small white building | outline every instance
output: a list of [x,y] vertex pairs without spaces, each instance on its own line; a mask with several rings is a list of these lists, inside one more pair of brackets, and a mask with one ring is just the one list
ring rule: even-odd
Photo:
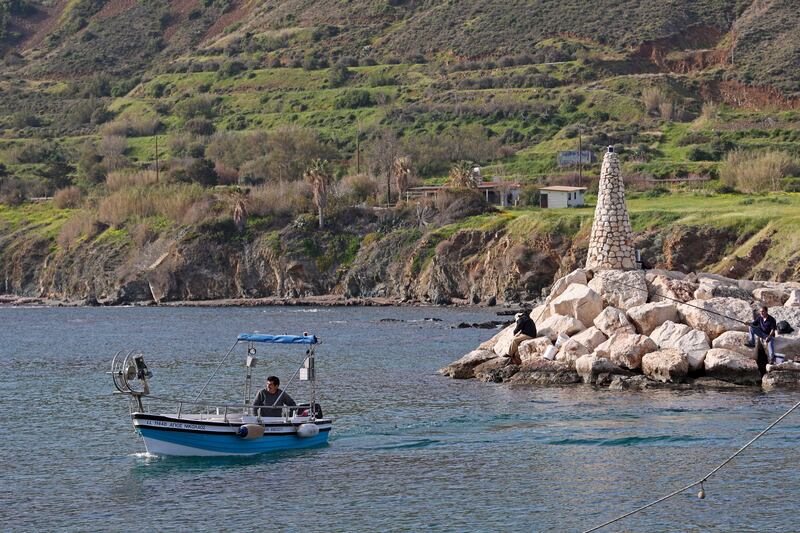
[[544,187],[539,189],[540,197],[540,208],[555,208],[580,207],[585,205],[584,195],[588,187],[556,186]]

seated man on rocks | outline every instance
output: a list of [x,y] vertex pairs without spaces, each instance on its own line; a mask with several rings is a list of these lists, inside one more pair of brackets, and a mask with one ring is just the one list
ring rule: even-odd
[[755,337],[759,337],[767,342],[769,363],[773,365],[775,356],[774,341],[777,331],[777,327],[776,320],[768,312],[768,308],[764,306],[760,308],[758,316],[749,327],[750,336],[748,342],[744,345],[751,348],[755,346]]
[[514,364],[520,364],[521,361],[518,355],[519,346],[523,341],[532,339],[536,337],[537,333],[535,324],[527,312],[523,312],[515,314],[516,324],[513,332],[514,336],[508,354]]

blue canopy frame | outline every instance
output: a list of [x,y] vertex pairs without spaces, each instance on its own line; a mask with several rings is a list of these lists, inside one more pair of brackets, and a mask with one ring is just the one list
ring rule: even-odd
[[237,338],[238,341],[284,344],[317,344],[318,341],[315,335],[305,335],[301,336],[289,335],[272,335],[252,333],[240,333]]

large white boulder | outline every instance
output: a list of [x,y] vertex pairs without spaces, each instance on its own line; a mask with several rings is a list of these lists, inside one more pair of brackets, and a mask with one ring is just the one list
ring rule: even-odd
[[600,357],[594,353],[582,356],[575,361],[575,369],[577,373],[581,378],[584,383],[595,383],[599,375],[606,374],[622,373],[624,371],[605,357]]
[[603,302],[601,296],[584,284],[573,283],[555,299],[550,304],[552,314],[557,314],[571,316],[585,324],[591,324],[595,318],[603,309]]
[[660,277],[664,277],[670,279],[678,280],[682,280],[686,279],[686,274],[682,272],[678,271],[674,271],[663,269],[654,268],[645,270],[646,279],[648,283],[652,282],[655,278]]
[[538,337],[534,339],[524,341],[519,345],[518,352],[521,364],[524,364],[530,360],[542,357],[546,349],[553,345],[549,338],[545,337]]
[[678,314],[676,306],[672,303],[668,301],[648,303],[628,309],[627,315],[630,320],[635,326],[638,332],[644,335],[649,335],[658,327],[668,321],[674,322],[678,320]]
[[707,352],[705,359],[705,370],[706,376],[721,380],[744,385],[755,385],[761,383],[761,378],[755,361],[736,352],[724,349],[712,349]]
[[789,299],[789,295],[788,291],[776,288],[758,288],[752,291],[753,297],[763,305],[770,307],[777,306],[783,306],[785,302]]
[[745,345],[749,338],[749,333],[738,331],[728,331],[715,338],[712,343],[712,348],[726,349],[737,352],[744,356],[755,360],[756,357],[754,349],[746,346]]
[[746,302],[735,298],[717,297],[706,300],[693,300],[684,304],[678,304],[678,311],[681,321],[689,325],[693,328],[705,332],[708,336],[712,340],[726,331],[748,331],[748,325],[752,320],[752,311],[750,305]]
[[769,314],[774,317],[776,321],[787,321],[795,330],[800,330],[800,308],[794,307],[776,306],[768,309]]
[[648,280],[649,300],[653,302],[677,300],[681,302],[686,302],[694,299],[694,292],[698,289],[698,284],[682,279],[676,279],[660,275],[651,277],[648,275]]
[[591,352],[588,348],[573,338],[572,338],[562,344],[556,356],[556,361],[561,361],[566,363],[573,367],[574,367],[575,361],[581,356],[590,354]]
[[579,284],[586,285],[588,281],[585,269],[576,269],[565,276],[556,280],[553,284],[547,299],[548,302],[553,300],[559,296],[572,284]]
[[569,337],[585,329],[584,324],[573,317],[561,315],[553,315],[544,321],[537,328],[537,332],[539,336],[547,336],[553,343],[561,332]]
[[550,310],[550,306],[546,304],[543,304],[532,309],[529,315],[534,322],[538,327],[538,324],[550,317],[552,314]]
[[608,337],[617,333],[636,333],[635,327],[630,322],[625,312],[615,307],[607,307],[595,317],[593,322],[595,327]]
[[571,337],[570,339],[578,342],[586,347],[591,352],[595,350],[598,346],[607,340],[607,336],[600,330],[597,327],[593,326]]
[[481,364],[498,357],[493,351],[484,349],[477,349],[468,353],[458,360],[439,370],[440,374],[456,379],[469,379],[474,377],[474,369]]
[[514,336],[513,332],[516,326],[514,323],[505,328],[498,334],[497,339],[492,349],[497,356],[507,356],[509,352]]
[[800,307],[800,290],[794,289],[789,292],[789,297],[784,304],[785,307]]
[[503,329],[497,333],[492,337],[478,346],[478,349],[481,349],[493,351],[494,348],[500,340],[502,338],[507,334],[507,331],[513,331],[514,327],[513,323],[512,325],[507,327]]
[[688,358],[686,354],[679,349],[675,348],[668,348],[645,354],[642,359],[641,367],[644,375],[653,380],[664,382],[672,382],[676,383],[682,381],[688,373],[689,367]]
[[703,332],[699,330],[690,330],[676,341],[672,347],[679,349],[687,355],[689,366],[691,371],[698,371],[704,367],[704,359],[708,350],[711,348],[708,336]]
[[671,321],[667,321],[655,329],[649,336],[661,349],[674,347],[680,337],[681,337],[693,329],[689,326]]
[[800,330],[796,330],[790,334],[778,335],[775,340],[775,351],[791,358],[796,358],[800,357]]
[[659,348],[649,337],[643,335],[623,333],[613,335],[604,343],[597,347],[594,353],[600,356],[606,356],[612,363],[632,370],[640,368],[642,357],[647,353],[655,351]]
[[588,286],[602,296],[605,306],[611,306],[626,310],[632,307],[646,303],[648,295],[648,291],[644,271],[638,270],[631,271],[613,270],[602,270],[595,273]]

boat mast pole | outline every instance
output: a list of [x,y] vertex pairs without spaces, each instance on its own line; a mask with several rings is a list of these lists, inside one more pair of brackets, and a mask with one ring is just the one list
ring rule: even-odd
[[206,382],[200,390],[194,400],[196,403],[204,391],[228,357],[232,352],[239,342],[238,338],[237,341],[231,347],[215,369],[211,376]]

